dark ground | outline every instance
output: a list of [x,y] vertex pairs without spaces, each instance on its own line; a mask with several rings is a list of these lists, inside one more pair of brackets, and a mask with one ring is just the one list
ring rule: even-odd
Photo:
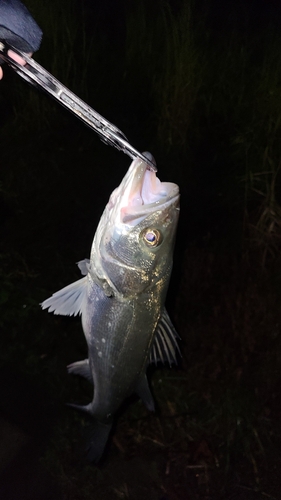
[[[1,376],[1,467],[0,492],[3,499],[85,499],[89,498],[176,499],[280,499],[280,384],[272,385],[273,373],[279,372],[278,327],[276,309],[272,295],[264,301],[265,293],[248,277],[234,277],[236,266],[229,270],[224,283],[218,283],[216,277],[222,265],[221,261],[214,270],[211,253],[197,247],[195,252],[187,251],[185,271],[174,311],[175,321],[183,338],[182,347],[184,357],[178,369],[160,369],[150,371],[150,378],[157,405],[156,413],[150,415],[140,402],[133,400],[122,409],[104,459],[99,467],[89,465],[81,458],[80,445],[87,422],[85,418],[63,404],[68,401],[89,401],[91,392],[86,382],[68,377],[65,372],[65,364],[74,360],[83,358],[85,349],[79,321],[50,317],[40,319],[41,313],[32,309],[23,324],[5,331],[1,341],[6,348],[8,361],[2,363]],[[190,269],[195,261],[202,270],[210,269],[210,285],[198,290],[193,281],[195,271]],[[236,328],[245,334],[242,343],[235,334]],[[188,291],[185,283],[186,275],[190,277]],[[231,319],[238,324],[230,326]],[[210,292],[214,296],[206,300]],[[12,323],[17,324],[17,317]]]

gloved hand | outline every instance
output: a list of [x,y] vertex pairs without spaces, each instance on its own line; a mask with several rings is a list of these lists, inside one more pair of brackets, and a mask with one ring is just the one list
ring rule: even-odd
[[[34,20],[25,6],[18,0],[0,0],[0,38],[16,48],[31,55],[34,52],[39,49],[42,37],[42,31]],[[24,60],[10,50],[8,54],[21,64],[24,64]],[[0,67],[0,78],[2,78],[3,72]]]

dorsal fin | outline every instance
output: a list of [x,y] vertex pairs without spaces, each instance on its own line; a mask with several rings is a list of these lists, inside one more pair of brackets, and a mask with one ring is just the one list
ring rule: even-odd
[[167,362],[171,365],[173,363],[177,364],[176,351],[180,354],[180,350],[177,341],[180,338],[173,325],[165,308],[161,316],[156,329],[154,341],[151,348],[150,357],[150,363],[155,363],[156,365],[158,361],[161,361],[162,363]]
[[84,300],[86,299],[87,287],[87,278],[86,276],[81,279],[65,287],[59,291],[55,293],[49,298],[43,302],[41,304],[42,309],[48,309],[48,312],[53,312],[57,315],[74,315],[81,314]]

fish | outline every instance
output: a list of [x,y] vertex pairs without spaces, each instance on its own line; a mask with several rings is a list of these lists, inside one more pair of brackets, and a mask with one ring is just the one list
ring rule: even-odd
[[179,186],[170,182],[162,182],[143,160],[137,158],[131,164],[121,183],[112,193],[99,222],[93,241],[89,259],[85,259],[77,263],[83,277],[55,293],[41,304],[42,308],[57,315],[82,315],[82,325],[88,348],[88,358],[71,364],[67,367],[69,373],[82,376],[89,380],[94,386],[93,400],[86,406],[70,405],[89,413],[94,419],[88,447],[88,459],[97,463],[103,455],[115,415],[123,401],[135,393],[142,399],[148,410],[155,411],[155,405],[148,382],[146,373],[149,363],[167,362],[171,365],[176,364],[179,351],[178,336],[165,307],[165,301],[172,269],[173,255],[179,211]]

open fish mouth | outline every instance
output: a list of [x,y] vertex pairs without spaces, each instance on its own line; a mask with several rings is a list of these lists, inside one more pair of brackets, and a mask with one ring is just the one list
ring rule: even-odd
[[149,165],[140,159],[136,159],[132,163],[128,171],[120,185],[112,194],[109,204],[109,208],[114,206],[115,215],[119,214],[120,223],[134,225],[140,222],[140,220],[156,209],[162,210],[165,205],[176,203],[179,198],[179,189],[176,184],[169,182],[163,182],[156,176],[156,172],[150,169]]

